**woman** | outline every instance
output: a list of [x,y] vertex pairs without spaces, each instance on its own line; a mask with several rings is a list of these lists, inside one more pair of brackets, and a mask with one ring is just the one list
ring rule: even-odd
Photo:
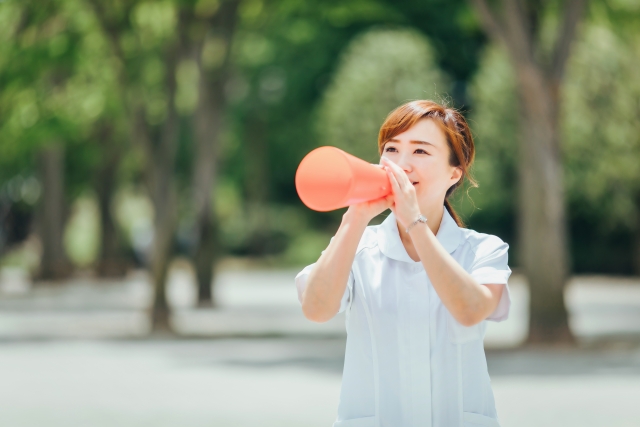
[[[304,315],[312,321],[323,322],[346,310],[348,334],[338,416],[333,427],[405,427],[499,426],[483,345],[486,320],[502,321],[507,319],[510,303],[507,281],[511,273],[508,264],[508,245],[497,237],[465,229],[447,199],[466,177],[475,186],[468,173],[475,154],[473,139],[467,123],[460,113],[431,101],[422,100],[406,103],[390,113],[380,130],[378,142],[382,168],[387,172],[393,193],[382,199],[350,206],[343,216],[339,229],[316,263],[306,267],[296,276],[296,286]],[[386,209],[392,211],[379,226],[368,226],[369,221]]]

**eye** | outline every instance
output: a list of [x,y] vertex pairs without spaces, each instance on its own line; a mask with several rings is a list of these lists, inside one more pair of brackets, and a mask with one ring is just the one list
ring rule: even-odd
[[421,154],[425,154],[429,155],[430,154],[423,149],[417,149],[416,148],[415,153]]
[[396,151],[395,147],[389,147],[391,146],[387,147],[386,147],[384,151],[387,152],[391,152],[391,150]]

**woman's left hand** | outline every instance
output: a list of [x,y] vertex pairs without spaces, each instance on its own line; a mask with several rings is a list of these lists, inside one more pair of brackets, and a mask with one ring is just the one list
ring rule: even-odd
[[391,184],[394,202],[393,206],[390,208],[402,226],[406,228],[414,221],[418,218],[421,213],[419,207],[415,189],[404,171],[396,164],[385,157],[381,157],[381,163],[385,168]]

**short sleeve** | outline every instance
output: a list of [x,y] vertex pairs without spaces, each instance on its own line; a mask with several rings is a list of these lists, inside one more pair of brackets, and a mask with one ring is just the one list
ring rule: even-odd
[[[316,263],[307,266],[296,275],[295,280],[295,284],[297,289],[298,299],[301,304],[302,302],[302,296],[306,288],[308,276],[312,270]],[[345,292],[343,295],[338,313],[341,313],[346,310],[352,298],[353,287],[354,279],[353,271],[350,270],[349,276]],[[322,250],[321,254],[325,252]],[[333,240],[333,237],[330,239]]]
[[509,311],[511,304],[511,299],[508,281],[511,271],[508,265],[508,251],[509,245],[496,236],[490,236],[481,242],[476,249],[476,256],[471,271],[471,275],[480,285],[493,284],[504,284],[504,288],[498,305],[492,314],[487,317],[487,320],[499,322],[508,319]]

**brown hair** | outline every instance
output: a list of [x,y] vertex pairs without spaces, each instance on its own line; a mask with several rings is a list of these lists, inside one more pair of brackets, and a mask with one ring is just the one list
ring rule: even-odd
[[445,134],[450,150],[449,165],[461,168],[463,173],[461,179],[447,190],[444,205],[459,227],[464,227],[464,223],[454,211],[448,199],[451,194],[460,186],[466,177],[473,188],[479,186],[470,173],[470,168],[473,162],[475,154],[475,148],[473,138],[468,125],[461,113],[454,109],[429,100],[415,100],[402,105],[391,112],[387,117],[381,127],[378,138],[378,148],[380,156],[386,142],[409,129],[422,119],[429,118],[438,123]]

